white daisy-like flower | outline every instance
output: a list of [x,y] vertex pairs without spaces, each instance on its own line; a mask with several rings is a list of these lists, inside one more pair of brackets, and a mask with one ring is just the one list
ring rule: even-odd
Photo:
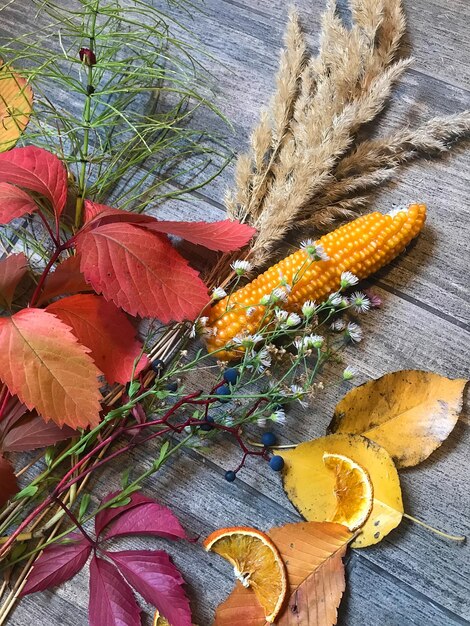
[[338,332],[339,332],[343,331],[346,327],[346,322],[342,319],[336,319],[330,326],[331,330]]
[[286,311],[281,309],[277,309],[275,312],[275,316],[276,320],[282,323],[283,322],[285,322],[289,315],[290,314]]
[[260,427],[265,427],[267,423],[267,418],[263,416],[264,417],[258,417],[257,420],[257,425]]
[[324,338],[322,336],[318,335],[309,335],[304,338],[304,345],[308,348],[313,348],[320,349],[324,342]]
[[279,301],[286,302],[288,298],[288,294],[285,288],[283,287],[278,287],[273,290],[272,294],[273,300],[274,302]]
[[303,314],[307,319],[311,317],[314,313],[316,308],[316,304],[315,301],[310,300],[305,302],[304,303],[302,307],[302,312]]
[[369,311],[371,306],[371,302],[363,292],[356,291],[352,294],[349,299],[350,304],[354,311],[358,313],[363,313]]
[[270,420],[282,425],[285,424],[286,420],[286,415],[284,410],[282,409],[278,409],[272,413],[269,418]]
[[256,312],[256,307],[248,307],[246,311],[246,316],[247,318],[251,318]]
[[283,272],[279,272],[280,286],[281,286],[289,293],[291,292],[292,288],[292,286],[288,283],[287,278],[281,273]]
[[298,314],[294,313],[290,313],[287,317],[284,323],[285,327],[290,328],[297,326],[302,322],[301,318]]
[[234,270],[237,275],[241,276],[249,272],[252,268],[252,264],[249,262],[245,260],[236,260],[231,264],[231,268]]
[[312,260],[317,261],[328,261],[330,258],[324,249],[323,245],[319,244],[311,239],[308,239],[302,242],[301,242],[300,246],[309,256]]
[[291,390],[293,395],[292,398],[298,401],[300,405],[304,408],[308,407],[308,403],[304,400],[303,399],[306,395],[303,389],[298,385],[294,384],[292,385],[291,386]]
[[347,366],[344,370],[342,375],[343,379],[343,380],[348,381],[354,378],[357,374],[357,370],[355,367],[351,366]]
[[346,330],[346,338],[347,338],[354,342],[360,342],[363,337],[363,332],[361,328],[357,323],[353,322],[348,322]]
[[221,287],[215,287],[212,292],[212,300],[219,300],[223,298],[227,295],[226,291]]
[[305,347],[303,338],[297,338],[299,339],[295,339],[293,343],[299,355],[303,353]]
[[258,334],[251,335],[238,335],[233,338],[233,343],[244,347],[249,348],[253,346],[263,340],[262,335]]
[[272,359],[268,349],[264,347],[258,352],[253,352],[251,356],[251,361],[249,358],[246,362],[246,369],[253,370],[259,373],[263,373],[266,369],[270,367]]
[[341,289],[345,289],[354,285],[358,283],[359,281],[358,277],[353,274],[353,273],[349,271],[346,271],[341,273]]
[[328,300],[329,304],[336,307],[341,305],[343,301],[343,299],[342,295],[338,292],[333,292],[328,298]]

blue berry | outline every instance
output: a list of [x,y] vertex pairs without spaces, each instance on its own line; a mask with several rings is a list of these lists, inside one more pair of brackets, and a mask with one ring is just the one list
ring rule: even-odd
[[227,383],[234,384],[237,382],[239,375],[239,370],[236,368],[231,367],[225,370],[223,374],[223,378]]
[[165,368],[165,364],[163,360],[159,359],[155,359],[152,363],[151,366],[154,372],[158,374],[159,375],[163,372]]
[[212,424],[204,423],[200,425],[200,430],[203,431],[207,432],[212,430],[213,428]]
[[177,391],[178,387],[178,383],[175,381],[167,383],[166,388],[168,391],[173,393]]
[[264,447],[270,447],[275,445],[277,441],[276,435],[272,432],[265,432],[262,436],[261,441]]
[[213,423],[215,422],[214,418],[210,415],[208,415],[206,419],[206,422]]
[[229,481],[227,482],[231,482],[235,481],[236,477],[236,473],[233,471],[230,470],[225,472],[225,480]]
[[216,389],[214,394],[221,397],[217,398],[222,402],[229,402],[231,398],[224,397],[231,395],[231,391],[228,385],[224,384]]
[[284,460],[281,456],[275,455],[273,456],[272,456],[269,462],[270,467],[275,471],[280,471],[283,469],[284,465]]

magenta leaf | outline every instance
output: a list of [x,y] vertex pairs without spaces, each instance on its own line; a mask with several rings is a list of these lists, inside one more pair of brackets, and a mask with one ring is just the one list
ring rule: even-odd
[[162,613],[172,626],[191,626],[191,613],[188,599],[183,589],[184,580],[175,565],[170,561],[170,557],[164,551],[142,551],[106,552],[107,556],[113,560],[126,580],[143,596],[145,600],[155,606]]
[[67,175],[65,166],[56,156],[46,150],[33,146],[15,148],[0,155],[0,182],[11,183],[43,195],[50,201],[57,221],[65,205],[67,196]]
[[0,507],[4,505],[12,496],[18,492],[18,487],[14,470],[10,462],[1,455],[0,456]]
[[5,182],[0,182],[0,224],[6,224],[14,219],[33,212],[37,210],[38,206],[29,194],[23,190],[15,186]]
[[76,431],[67,426],[60,427],[53,422],[46,423],[40,416],[34,413],[30,413],[21,418],[15,425],[10,428],[3,438],[0,448],[5,451],[12,452],[16,452],[33,450],[38,448],[45,447],[70,438],[76,434]]
[[[104,536],[106,539],[126,535],[155,535],[170,539],[189,539],[176,516],[168,508],[149,498],[139,493],[135,493],[130,496],[130,502],[122,507],[104,509],[95,517],[95,530],[98,537],[107,526]],[[103,503],[118,495],[114,493],[108,495],[103,501]]]
[[35,562],[21,595],[25,595],[45,590],[58,585],[70,579],[78,573],[85,564],[90,554],[92,547],[90,543],[84,538],[65,544],[54,545],[47,547],[41,555]]
[[141,626],[140,611],[133,593],[131,589],[114,565],[95,556],[90,563],[89,622],[90,626]]
[[194,244],[200,245],[211,250],[227,252],[238,249],[247,244],[257,231],[252,227],[237,221],[226,220],[211,223],[201,222],[156,221],[141,225],[147,229],[163,233],[176,235]]

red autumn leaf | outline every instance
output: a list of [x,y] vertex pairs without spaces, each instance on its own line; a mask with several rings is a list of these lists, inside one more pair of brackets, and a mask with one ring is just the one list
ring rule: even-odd
[[0,306],[6,308],[10,308],[17,285],[26,273],[28,269],[28,261],[26,257],[23,253],[18,253],[7,256],[0,260]]
[[0,154],[0,182],[10,183],[38,193],[44,196],[50,201],[57,220],[66,204],[67,191],[67,175],[65,166],[56,156],[46,150],[33,146],[13,148],[11,151]]
[[28,413],[17,422],[14,426],[10,428],[1,441],[0,448],[5,451],[12,452],[28,451],[48,446],[70,438],[76,434],[76,431],[66,426],[60,428],[55,423],[51,422],[46,423],[43,418],[34,413]]
[[60,426],[66,424],[73,428],[93,426],[99,422],[100,402],[101,396],[97,379],[101,374],[89,355],[89,349],[79,344],[71,329],[55,316],[41,309],[31,308],[22,310],[8,318],[0,318],[0,379],[7,385],[10,392],[15,395],[30,409],[35,408],[46,421],[52,420]]
[[77,253],[76,255],[69,257],[60,263],[54,272],[48,274],[46,279],[44,285],[38,304],[41,304],[54,298],[55,297],[67,294],[76,294],[76,293],[93,291],[92,287],[86,282],[84,277],[80,270],[80,257]]
[[211,250],[227,252],[238,249],[247,244],[256,232],[254,228],[236,221],[227,220],[215,222],[190,222],[168,221],[158,221],[142,225],[147,229],[163,233],[176,235],[194,244],[200,245]]
[[157,221],[156,218],[144,214],[134,213],[100,204],[94,202],[89,200],[85,200],[84,211],[84,217],[87,227],[95,227],[109,223],[124,222],[129,222],[135,224],[143,224]]
[[[127,535],[155,535],[170,539],[184,539],[188,538],[178,519],[168,508],[149,498],[138,493],[133,493],[130,498],[130,502],[122,507],[105,509],[98,514],[95,519],[95,528],[98,536],[106,526],[104,535],[106,539]],[[105,500],[112,498],[115,494],[110,494]]]
[[184,580],[176,567],[172,564],[168,555],[162,551],[124,551],[120,552],[106,552],[107,556],[116,564],[125,578],[144,598],[148,602],[157,608],[173,626],[191,626],[191,613],[188,599],[182,587]]
[[0,182],[0,224],[5,224],[14,219],[33,212],[38,209],[38,206],[29,194],[23,190],[6,182]]
[[141,626],[140,611],[132,590],[113,564],[94,556],[90,564],[89,603],[89,626]]
[[14,470],[10,462],[1,455],[0,456],[0,507],[4,505],[10,498],[18,492],[18,487]]
[[68,544],[60,544],[47,547],[35,562],[31,572],[28,577],[26,584],[21,594],[22,596],[42,591],[59,585],[75,576],[84,566],[91,552],[92,545],[84,538]]
[[45,310],[55,315],[71,328],[80,343],[90,348],[92,357],[98,367],[104,374],[110,384],[117,382],[124,384],[131,380],[135,361],[139,359],[135,373],[138,374],[148,363],[147,357],[142,354],[142,344],[135,338],[136,332],[124,313],[111,302],[107,302],[103,297],[92,294],[83,294],[63,298],[49,305]]
[[120,222],[100,226],[92,230],[82,232],[76,239],[77,248],[82,257],[81,270],[97,292],[102,293],[107,300],[112,300],[121,308],[132,315],[158,318],[164,323],[189,319],[194,319],[208,302],[207,290],[197,273],[162,236],[149,232],[130,223]]

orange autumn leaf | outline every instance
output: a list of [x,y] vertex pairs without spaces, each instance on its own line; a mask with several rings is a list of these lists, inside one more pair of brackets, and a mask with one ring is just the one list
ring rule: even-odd
[[60,263],[55,270],[47,275],[41,295],[38,301],[39,306],[40,305],[58,296],[69,294],[71,295],[82,292],[92,292],[93,288],[86,282],[84,277],[80,270],[80,256],[76,254],[69,257]]
[[[288,593],[288,603],[276,621],[277,626],[331,626],[336,623],[338,606],[345,588],[344,569],[342,558],[353,535],[344,526],[332,523],[304,522],[271,529],[268,533],[279,551],[286,565],[289,586]],[[217,609],[213,626],[265,626],[264,613],[253,592],[237,583],[232,593]]]
[[18,396],[28,409],[35,409],[47,421],[52,420],[60,426],[65,424],[73,428],[95,426],[99,421],[100,403],[101,395],[99,389],[98,377],[102,374],[89,355],[89,349],[79,343],[69,327],[55,316],[41,309],[29,308],[22,310],[10,317],[0,318],[0,378],[7,386],[11,394]]
[[22,251],[21,253],[9,255],[0,260],[0,308],[10,308],[12,303],[17,286],[28,270],[28,260]]
[[0,59],[0,152],[6,151],[15,145],[28,123],[32,108],[32,104],[33,94],[31,89],[24,78],[12,71],[10,67],[6,65]]

